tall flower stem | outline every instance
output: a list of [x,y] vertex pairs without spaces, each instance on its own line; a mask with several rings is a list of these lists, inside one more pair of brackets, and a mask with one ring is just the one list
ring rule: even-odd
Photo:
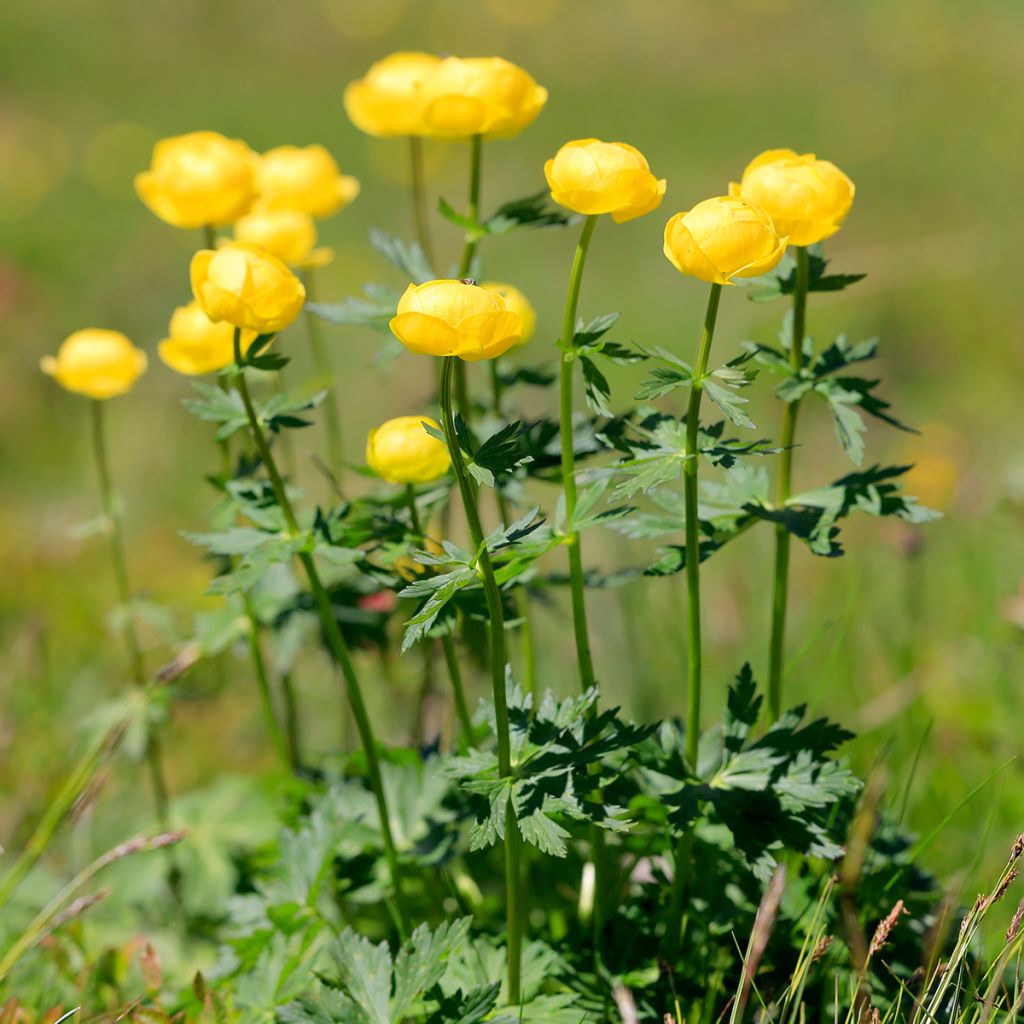
[[[482,171],[483,140],[481,135],[473,135],[470,141],[470,155],[469,188],[467,217],[475,225],[479,217]],[[459,359],[454,371],[457,406],[464,417],[470,417],[470,411],[465,364]],[[459,265],[458,278],[465,279],[469,277],[479,240],[475,231],[467,230]]]
[[[472,722],[465,694],[461,671],[458,661],[453,638],[450,633],[446,633],[440,638],[452,687],[456,715],[459,721],[464,743],[467,747],[472,743],[473,737]],[[412,484],[407,484],[405,488],[406,503],[410,514],[410,524],[414,534],[421,544],[425,543],[425,537],[415,500],[415,492]],[[424,643],[430,644],[429,637]]]
[[[561,464],[567,523],[571,521],[576,510],[577,498],[573,436],[573,376],[576,357],[572,350],[582,276],[590,243],[597,221],[596,214],[587,217],[575,252],[570,276],[561,337],[563,349],[560,366],[559,408],[560,412]],[[568,550],[574,633],[581,687],[584,692],[594,685],[595,679],[586,614],[581,548],[579,534],[571,531],[566,538]]]
[[[775,526],[775,553],[772,597],[768,700],[769,713],[772,721],[776,721],[782,712],[782,683],[787,611],[790,550],[790,533],[782,522]],[[806,248],[796,247],[796,273],[793,297],[792,331],[789,351],[790,367],[795,376],[803,369],[803,344],[805,329],[807,296],[809,285],[809,260]],[[781,426],[779,463],[775,484],[774,502],[777,509],[781,510],[792,493],[792,455],[800,403],[798,399],[785,405]]]
[[[368,776],[378,810],[385,855],[394,886],[398,926],[403,938],[408,933],[397,852],[394,841],[375,737],[365,704],[359,680],[346,642],[336,619],[329,595],[324,587],[311,554],[307,551],[300,551],[297,556],[306,574],[331,654],[341,670],[346,686],[346,691],[366,759]],[[245,409],[253,441],[267,474],[290,536],[297,539],[302,534],[283,481],[261,426],[241,367],[240,332],[236,328],[234,336],[234,357],[240,369],[234,380]]]
[[[112,563],[121,611],[123,637],[129,660],[132,680],[138,687],[146,687],[147,679],[143,656],[135,628],[134,615],[131,605],[132,595],[127,569],[122,521],[110,474],[104,417],[104,403],[99,400],[92,400],[93,446],[103,513],[109,524]],[[147,737],[146,754],[158,825],[162,829],[167,830],[169,818],[169,797],[159,738],[154,729]]]
[[[326,391],[324,403],[328,452],[330,469],[339,487],[344,455],[342,426],[335,379],[330,359],[325,346],[320,320],[306,305],[306,315],[309,341],[314,367],[321,385]],[[315,302],[315,272],[311,267],[304,275],[307,303]]]
[[416,237],[430,266],[434,267],[434,255],[426,204],[425,183],[422,141],[418,136],[409,136],[410,176],[414,224]]
[[[443,357],[440,398],[441,421],[477,558],[477,566],[482,582],[488,611],[492,684],[498,749],[499,776],[504,779],[512,778],[510,730],[506,695],[505,672],[506,659],[502,600],[480,520],[475,491],[467,473],[462,452],[457,439],[452,401],[452,380],[456,357]],[[520,891],[521,869],[521,841],[513,802],[509,800],[506,813],[505,846],[509,1003],[519,1004],[523,932],[523,918]]]
[[699,487],[699,457],[698,438],[700,409],[703,391],[703,378],[706,373],[719,305],[722,286],[712,283],[708,299],[686,417],[686,444],[684,472],[685,535],[687,602],[688,673],[686,737],[687,760],[696,772],[700,733],[702,682],[702,651],[698,499]]

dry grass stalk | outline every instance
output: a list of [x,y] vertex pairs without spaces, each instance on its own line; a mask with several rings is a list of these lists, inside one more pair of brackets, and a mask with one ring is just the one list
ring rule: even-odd
[[1022,921],[1024,918],[1024,899],[1022,899],[1018,905],[1006,933],[1006,942],[1011,942],[1015,939],[1020,930]]
[[881,950],[886,944],[894,927],[902,915],[906,912],[903,900],[899,899],[888,915],[882,919],[877,927],[869,947],[868,954],[869,959]]

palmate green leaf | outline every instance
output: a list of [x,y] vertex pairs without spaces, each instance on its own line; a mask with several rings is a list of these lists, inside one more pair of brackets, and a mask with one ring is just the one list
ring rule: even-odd
[[872,393],[880,381],[850,377],[833,377],[820,380],[814,385],[814,392],[824,398],[834,416],[837,436],[843,448],[855,464],[859,465],[863,462],[864,449],[863,434],[866,428],[861,410],[905,432],[917,433],[888,413],[889,404]]
[[389,322],[395,315],[400,292],[385,285],[372,283],[363,285],[363,295],[349,297],[337,303],[307,303],[304,309],[330,324],[363,326],[385,333],[389,331]]
[[491,487],[495,486],[495,478],[503,476],[533,460],[525,449],[525,439],[530,429],[530,425],[524,425],[520,420],[505,426],[482,442],[471,455],[467,468],[477,481]]
[[549,191],[543,190],[532,195],[505,203],[485,221],[484,227],[489,235],[502,235],[519,228],[563,227],[573,222],[573,216],[561,208],[551,205]]
[[611,392],[610,386],[605,376],[591,359],[585,356],[580,356],[579,360],[583,374],[585,399],[589,407],[596,413],[603,416],[611,416],[612,412],[609,403]]
[[421,246],[416,241],[406,242],[377,228],[371,228],[369,235],[370,244],[374,248],[414,283],[419,284],[435,279],[436,275],[430,265]]
[[285,393],[274,395],[259,411],[259,420],[273,433],[278,433],[283,429],[301,428],[311,425],[311,421],[298,415],[313,409],[322,403],[327,393],[325,389],[308,396],[298,396]]
[[496,1005],[501,986],[499,981],[471,989],[465,996],[460,989],[448,997],[441,992],[438,999],[438,1007],[426,1019],[426,1024],[482,1024],[485,1020],[495,1024],[515,1024],[518,1018],[504,1015],[495,1017],[492,1013]]
[[457,592],[469,586],[480,583],[475,569],[464,566],[450,572],[414,581],[399,593],[399,598],[416,598],[427,596],[427,600],[407,622],[402,642],[402,654],[428,633],[438,616]]
[[616,323],[620,317],[618,311],[596,317],[584,326],[576,325],[570,349],[575,351],[591,348],[598,344],[600,340]]
[[[736,282],[748,288],[748,296],[752,301],[765,302],[792,294],[795,288],[796,264],[795,256],[787,251],[780,263],[769,273],[753,279]],[[843,290],[863,279],[867,274],[826,274],[829,260],[825,259],[823,247],[819,244],[808,247],[809,265],[809,292],[831,292]]]

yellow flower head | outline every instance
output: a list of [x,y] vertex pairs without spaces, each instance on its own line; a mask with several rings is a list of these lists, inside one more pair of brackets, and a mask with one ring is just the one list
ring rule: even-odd
[[523,329],[522,338],[515,344],[524,344],[530,340],[534,334],[536,322],[536,312],[527,298],[519,289],[512,285],[500,282],[484,282],[479,286],[501,297],[504,301],[507,310],[518,315],[522,321]]
[[854,183],[832,162],[817,159],[814,154],[799,154],[789,149],[767,150],[754,159],[745,169],[741,182],[730,184],[730,195],[741,197],[759,206],[770,214],[779,233],[789,237],[789,244],[805,246],[821,241],[839,230],[853,203],[855,192]]
[[262,334],[276,333],[294,321],[301,311],[305,300],[305,289],[294,273],[280,260],[261,247],[240,242],[231,242],[216,250],[199,250],[192,259],[190,273],[192,289],[196,300],[210,319],[216,322],[226,321],[236,327]]
[[155,146],[150,169],[135,176],[135,191],[150,210],[167,223],[180,228],[196,228],[208,225],[223,225],[231,223],[248,210],[255,197],[255,155],[243,141],[229,139],[213,131],[199,131],[159,141]]
[[144,351],[135,347],[125,335],[116,331],[92,328],[75,331],[61,345],[56,356],[46,356],[39,362],[43,372],[55,378],[66,390],[100,400],[111,398],[128,392],[147,367],[147,357]]
[[764,210],[744,200],[732,197],[716,197],[700,202],[688,212],[677,213],[667,222],[664,237],[664,253],[677,269],[705,281],[722,285],[732,284],[732,277],[753,277],[767,272],[777,265],[785,250],[787,239],[778,235],[771,218]]
[[308,214],[289,208],[264,208],[260,206],[244,216],[233,226],[236,240],[262,247],[290,266],[301,268],[323,266],[330,262],[334,252],[327,247],[316,248],[317,232],[313,218]]
[[525,70],[501,58],[464,58],[449,57],[441,62],[423,81],[420,90],[422,133],[431,137],[442,139],[465,139],[475,135],[491,138],[508,138],[517,134],[537,117],[547,100],[547,90],[537,84]]
[[440,424],[428,417],[406,416],[388,420],[368,434],[366,450],[367,465],[376,475],[391,483],[406,484],[426,483],[437,479],[446,473],[450,465],[450,458],[446,445],[425,431],[424,423],[440,431]]
[[269,207],[283,207],[303,212],[318,218],[327,217],[341,209],[355,199],[361,189],[358,180],[351,176],[341,174],[337,162],[324,146],[315,144],[304,147],[285,145],[267,151],[258,158],[256,178],[261,205]]
[[399,301],[396,315],[390,322],[390,329],[405,347],[415,353],[439,356],[458,356],[467,362],[494,358],[521,341],[525,326],[520,316],[506,308],[505,300],[498,294],[471,283],[455,280],[433,280],[420,285],[410,285]]
[[577,213],[589,215],[610,213],[615,221],[620,223],[647,214],[659,205],[666,191],[666,181],[654,177],[644,156],[632,146],[619,142],[606,143],[595,139],[583,139],[568,142],[545,165],[544,170],[553,200]]
[[440,57],[418,52],[397,52],[372,65],[364,77],[349,83],[344,94],[344,105],[351,122],[364,133],[380,137],[389,137],[423,134],[420,113],[419,88],[426,76],[440,64]]
[[[213,323],[196,301],[176,308],[170,319],[169,336],[158,344],[159,358],[174,371],[187,375],[200,375],[218,371],[233,362],[233,326],[225,321]],[[240,340],[243,353],[257,336],[253,330],[242,331]]]

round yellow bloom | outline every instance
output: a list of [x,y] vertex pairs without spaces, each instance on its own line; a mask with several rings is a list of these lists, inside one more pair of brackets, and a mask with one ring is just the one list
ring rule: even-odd
[[355,199],[361,189],[357,178],[341,174],[337,162],[324,146],[315,144],[304,147],[286,145],[271,149],[258,158],[256,177],[261,204],[267,207],[283,207],[303,212],[315,217],[327,217],[341,209]]
[[506,309],[518,315],[522,321],[523,327],[522,337],[517,344],[524,344],[531,339],[535,331],[536,319],[536,312],[526,296],[516,287],[507,283],[495,282],[486,282],[479,285],[484,289],[499,295],[505,302]]
[[[184,306],[176,308],[170,319],[169,336],[158,344],[159,358],[169,367],[179,373],[187,375],[200,375],[218,371],[234,360],[233,341],[234,327],[225,321],[215,323],[209,318],[197,302],[193,301]],[[242,331],[240,339],[242,351],[246,351],[257,335],[253,330]]]
[[201,250],[193,257],[190,268],[191,285],[196,300],[210,319],[216,322],[226,321],[236,327],[255,331],[260,334],[274,333],[289,325],[301,312],[305,299],[305,290],[300,280],[284,263],[261,247],[233,241],[216,250]]
[[147,357],[144,351],[135,347],[125,335],[116,331],[92,328],[75,331],[61,345],[56,356],[46,356],[39,362],[43,372],[55,378],[66,390],[100,400],[111,398],[128,392],[147,367]]
[[788,240],[778,236],[771,218],[765,211],[747,201],[732,197],[716,197],[700,202],[688,212],[677,213],[667,222],[664,237],[664,253],[677,269],[707,282],[723,285],[731,284],[732,277],[754,277],[769,271],[779,263]]
[[525,70],[501,58],[462,58],[450,57],[440,62],[436,69],[425,78],[420,87],[422,134],[441,139],[464,139],[478,134],[488,138],[506,138],[514,136],[534,120],[546,103],[548,94]]
[[347,114],[355,126],[365,133],[380,137],[390,137],[422,134],[420,111],[419,88],[424,80],[441,62],[440,58],[426,53],[414,52],[397,52],[373,64],[363,78],[351,82],[346,88],[343,101]]
[[853,203],[855,192],[854,183],[832,162],[817,159],[814,154],[799,154],[789,149],[767,150],[754,159],[745,169],[741,182],[730,184],[730,194],[747,200],[759,206],[770,214],[779,233],[788,236],[790,244],[801,246],[813,244],[829,237],[839,230]]
[[150,169],[135,176],[135,188],[142,201],[163,221],[180,228],[196,228],[204,226],[229,224],[245,213],[255,198],[255,155],[243,141],[229,139],[213,131],[199,131],[159,141],[155,146]]
[[666,191],[666,181],[654,177],[644,156],[632,146],[619,142],[606,143],[595,139],[581,139],[564,144],[555,157],[545,163],[544,172],[554,201],[578,213],[589,215],[610,213],[615,221],[619,223],[647,214],[659,205]]
[[287,264],[302,268],[327,265],[333,257],[333,251],[326,247],[316,248],[317,232],[314,220],[310,215],[293,209],[283,208],[265,208],[261,206],[247,214],[234,225],[235,238],[239,241],[260,246]]
[[438,430],[440,425],[429,417],[406,416],[388,420],[368,434],[366,450],[367,464],[374,473],[388,482],[402,484],[426,483],[437,479],[446,473],[450,465],[450,457],[446,445],[428,433],[424,427],[425,423]]
[[390,322],[390,329],[405,347],[415,353],[439,356],[458,356],[467,362],[495,358],[522,340],[525,325],[519,315],[507,309],[505,301],[500,295],[474,284],[456,280],[435,280],[419,285],[410,285],[400,299],[396,315]]

